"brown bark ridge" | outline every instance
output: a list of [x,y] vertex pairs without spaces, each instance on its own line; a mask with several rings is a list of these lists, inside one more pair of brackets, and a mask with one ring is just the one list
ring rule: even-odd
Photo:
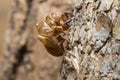
[[120,10],[120,1],[118,0],[77,0],[75,9],[74,9],[73,13],[74,17],[72,19],[71,26],[69,32],[69,34],[67,34],[68,38],[67,43],[65,49],[65,53],[62,64],[58,80],[119,80],[120,78],[120,34],[120,24],[119,26],[120,16],[119,14]]
[[43,46],[36,37],[37,37],[37,34],[35,29],[35,25],[37,22],[38,21],[47,15],[53,12],[61,12],[70,9],[72,6],[72,0],[68,0],[68,2],[65,0],[24,0],[12,0],[12,6],[11,11],[12,9],[10,16],[10,20],[7,32],[5,49],[3,55],[3,59],[0,65],[1,70],[0,71],[0,80],[56,80],[61,60],[61,58],[56,58],[49,55]]

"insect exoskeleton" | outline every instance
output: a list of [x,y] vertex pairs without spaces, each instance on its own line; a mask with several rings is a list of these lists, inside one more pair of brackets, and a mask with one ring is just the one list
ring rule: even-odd
[[72,19],[71,19],[73,16],[73,14],[69,12],[66,12],[62,14],[60,19],[60,23],[63,28],[64,31],[69,29],[70,25],[69,23],[70,23]]
[[69,13],[65,13],[63,14],[60,16],[59,16],[55,14],[51,14],[46,17],[45,20],[41,21],[37,24],[36,25],[37,30],[39,34],[38,37],[38,39],[42,42],[49,53],[54,56],[62,56],[64,52],[64,50],[62,44],[62,43],[65,39],[61,36],[60,35],[60,34],[69,29],[70,25],[69,26],[70,19],[72,16],[73,15]]
[[55,37],[50,38],[46,37],[45,37],[38,35],[38,39],[43,43],[45,47],[48,52],[49,53],[54,56],[58,57],[63,55],[64,51],[64,49],[62,49],[62,44],[59,42],[58,41]]
[[57,14],[52,14],[48,15],[45,19],[46,23],[53,29],[55,29],[57,25],[59,25],[58,21],[59,23],[59,18]]
[[39,34],[40,35],[46,37],[52,37],[54,34],[53,29],[50,28],[48,24],[44,21],[42,21],[36,24],[36,26],[37,30]]

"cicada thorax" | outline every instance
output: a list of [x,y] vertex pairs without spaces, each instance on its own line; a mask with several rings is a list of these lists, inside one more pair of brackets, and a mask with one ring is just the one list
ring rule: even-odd
[[53,31],[55,33],[54,36],[55,36],[63,32],[63,27],[60,25],[59,20],[60,22],[60,17],[56,16],[58,15],[52,14],[48,16],[47,16],[45,20],[45,21]]
[[56,23],[54,19],[53,20],[52,15],[50,15],[45,18],[45,22],[49,25],[50,28],[55,29],[57,24]]
[[36,25],[37,30],[39,34],[40,35],[46,37],[52,37],[54,34],[53,29],[50,28],[48,24],[44,21],[42,21],[37,24]]

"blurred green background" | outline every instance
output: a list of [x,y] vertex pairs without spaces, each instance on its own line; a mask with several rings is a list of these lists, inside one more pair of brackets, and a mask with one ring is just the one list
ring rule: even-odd
[[11,10],[10,6],[11,8],[11,0],[1,0],[0,3],[0,58],[1,56],[1,55],[4,49],[5,45],[4,46],[5,40],[5,36],[6,30],[8,26],[9,20],[10,8]]

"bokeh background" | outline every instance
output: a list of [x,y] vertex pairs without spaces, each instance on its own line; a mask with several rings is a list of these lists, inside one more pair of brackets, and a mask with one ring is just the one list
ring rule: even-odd
[[0,59],[2,54],[2,53],[4,49],[5,43],[4,45],[5,41],[5,33],[8,26],[9,20],[10,9],[11,5],[10,7],[11,3],[11,0],[1,0],[0,3]]
[[[0,3],[0,62],[0,67],[1,71],[0,76],[0,80],[56,80],[57,77],[60,69],[62,58],[63,57],[55,57],[49,54],[46,50],[42,43],[36,38],[37,34],[35,27],[35,22],[36,24],[38,20],[39,21],[44,18],[51,13],[62,13],[65,11],[72,9],[74,5],[74,1],[72,0],[18,0],[21,4],[18,6],[21,8],[21,12],[25,13],[25,12],[23,11],[27,9],[25,4],[27,4],[26,1],[34,1],[35,4],[33,4],[34,8],[30,8],[34,11],[31,11],[30,18],[28,24],[27,29],[31,29],[30,35],[36,35],[28,40],[32,40],[34,45],[29,47],[30,51],[31,50],[33,51],[28,52],[26,51],[27,54],[22,58],[22,61],[21,58],[19,63],[18,59],[19,61],[18,57],[24,54],[25,51],[23,49],[23,53],[22,51],[18,54],[16,59],[16,53],[13,51],[12,55],[11,52],[9,50],[16,50],[19,45],[17,44],[16,43],[16,47],[11,47],[12,43],[8,45],[13,49],[9,49],[8,51],[9,54],[6,59],[6,56],[3,56],[2,58],[2,54],[5,53],[6,47],[5,49],[6,41],[6,39],[8,39],[9,42],[9,38],[6,38],[8,35],[6,37],[6,32],[9,31],[10,27],[9,24],[13,24],[8,22],[10,22],[10,17],[13,10],[18,10],[20,10],[16,8],[13,2],[17,1],[17,0],[1,0]],[[18,25],[24,16],[26,19],[26,15],[23,15],[20,13],[20,15],[15,16],[17,17],[14,22]],[[38,12],[37,15],[37,20],[35,16],[33,15],[37,13],[33,10],[35,9],[36,7]],[[10,37],[13,43],[14,45],[15,40],[13,39],[17,36],[12,36],[13,38]],[[10,32],[10,34],[14,34],[15,31],[14,30]],[[20,27],[15,25],[16,29],[19,29]],[[18,42],[22,41],[21,40],[20,38]],[[19,14],[20,11],[18,11]],[[16,6],[18,7],[17,4]],[[21,15],[23,16],[22,18]],[[9,79],[12,78],[14,79]],[[33,21],[33,25],[32,23]],[[31,48],[32,46],[32,49]],[[35,79],[32,79],[33,78]]]

